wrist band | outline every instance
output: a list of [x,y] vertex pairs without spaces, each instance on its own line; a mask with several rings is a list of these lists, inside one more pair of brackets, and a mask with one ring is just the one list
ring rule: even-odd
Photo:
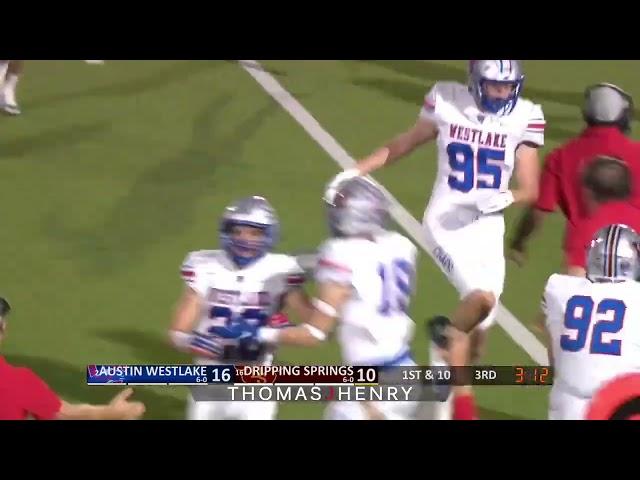
[[277,343],[278,341],[281,330],[279,329],[267,327],[263,327],[258,329],[257,336],[258,340],[264,343]]
[[327,336],[323,331],[318,328],[307,323],[303,323],[302,326],[316,339],[322,342],[326,340]]
[[337,310],[332,306],[325,302],[316,298],[315,297],[312,301],[313,306],[319,311],[324,314],[332,318],[337,318],[338,314]]

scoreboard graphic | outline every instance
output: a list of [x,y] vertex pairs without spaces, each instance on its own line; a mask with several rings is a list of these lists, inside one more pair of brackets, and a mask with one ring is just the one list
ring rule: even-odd
[[351,385],[355,386],[402,385],[433,383],[440,385],[550,385],[554,382],[552,367],[527,366],[427,367],[328,366],[309,365],[305,366],[287,365],[257,366],[219,365],[87,365],[87,385],[123,384],[128,385],[243,385],[252,384],[275,385]]

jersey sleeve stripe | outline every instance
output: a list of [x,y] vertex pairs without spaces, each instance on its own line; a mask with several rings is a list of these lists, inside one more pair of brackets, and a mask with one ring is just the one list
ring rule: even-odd
[[287,277],[287,284],[290,285],[300,285],[305,283],[305,276],[303,275],[291,275]]
[[352,270],[348,267],[326,259],[320,259],[318,263],[319,266],[327,267],[330,268],[344,272],[346,272],[350,273]]
[[544,129],[546,125],[545,123],[530,123],[529,125],[528,123],[527,129]]
[[428,99],[426,99],[424,103],[424,108],[428,110],[433,111],[435,110],[435,105]]
[[192,270],[183,270],[185,269],[181,270],[181,277],[187,282],[193,282],[195,279],[195,272]]

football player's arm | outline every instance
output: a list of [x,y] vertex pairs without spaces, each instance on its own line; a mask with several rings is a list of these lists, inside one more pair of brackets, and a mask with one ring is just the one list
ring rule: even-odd
[[295,288],[287,293],[284,304],[287,309],[293,311],[296,317],[302,322],[308,322],[311,318],[314,308],[306,292],[301,288]]
[[266,343],[294,345],[311,347],[316,346],[325,341],[333,330],[337,320],[338,313],[345,303],[351,297],[351,286],[332,282],[328,282],[318,285],[318,294],[313,303],[314,307],[308,321],[298,326],[284,329],[262,328],[258,330],[258,339]]
[[537,146],[532,143],[526,142],[519,145],[516,151],[516,178],[518,186],[516,190],[512,190],[514,203],[521,203],[531,205],[537,201],[539,192],[540,169],[539,165],[538,150]]
[[182,295],[175,309],[173,317],[169,330],[169,339],[172,346],[181,351],[188,351],[190,347],[191,335],[201,309],[201,297],[196,291],[187,286],[184,290]]
[[381,148],[377,150],[367,157],[358,162],[357,169],[361,175],[367,175],[404,157],[411,153],[418,147],[437,138],[438,132],[438,127],[435,121],[431,119],[420,117],[414,125],[408,130],[398,135]]

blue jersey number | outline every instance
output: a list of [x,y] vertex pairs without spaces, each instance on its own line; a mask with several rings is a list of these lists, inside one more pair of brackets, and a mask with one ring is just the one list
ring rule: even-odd
[[[501,178],[502,170],[500,166],[489,162],[491,160],[504,162],[505,154],[504,150],[496,150],[485,148],[479,148],[476,156],[472,148],[469,144],[453,142],[447,146],[447,152],[449,159],[449,165],[453,171],[448,179],[448,183],[451,188],[465,193],[471,191],[474,187],[486,189],[499,189],[501,184]],[[491,177],[489,181],[475,177],[480,175],[485,175]]]
[[213,319],[224,319],[224,326],[214,326],[209,328],[207,333],[211,335],[218,336],[224,338],[235,338],[244,332],[243,323],[249,320],[256,320],[259,325],[264,325],[267,319],[267,314],[260,309],[252,308],[247,308],[240,314],[234,315],[230,308],[222,306],[211,306],[209,317]]
[[391,265],[379,264],[378,271],[382,285],[382,302],[378,309],[379,313],[385,316],[388,316],[394,313],[407,312],[409,305],[409,301],[412,289],[414,274],[413,267],[410,262],[402,259],[392,261]]
[[[621,340],[612,340],[605,342],[602,337],[606,333],[617,333],[622,329],[626,312],[626,305],[622,300],[604,299],[598,305],[596,311],[598,315],[613,315],[612,319],[597,321],[593,326],[589,352],[593,354],[616,355],[621,355]],[[592,298],[587,296],[573,296],[567,303],[564,324],[566,329],[575,330],[574,338],[569,335],[562,335],[560,339],[560,345],[563,350],[571,352],[577,352],[585,348],[594,310],[594,302]]]

